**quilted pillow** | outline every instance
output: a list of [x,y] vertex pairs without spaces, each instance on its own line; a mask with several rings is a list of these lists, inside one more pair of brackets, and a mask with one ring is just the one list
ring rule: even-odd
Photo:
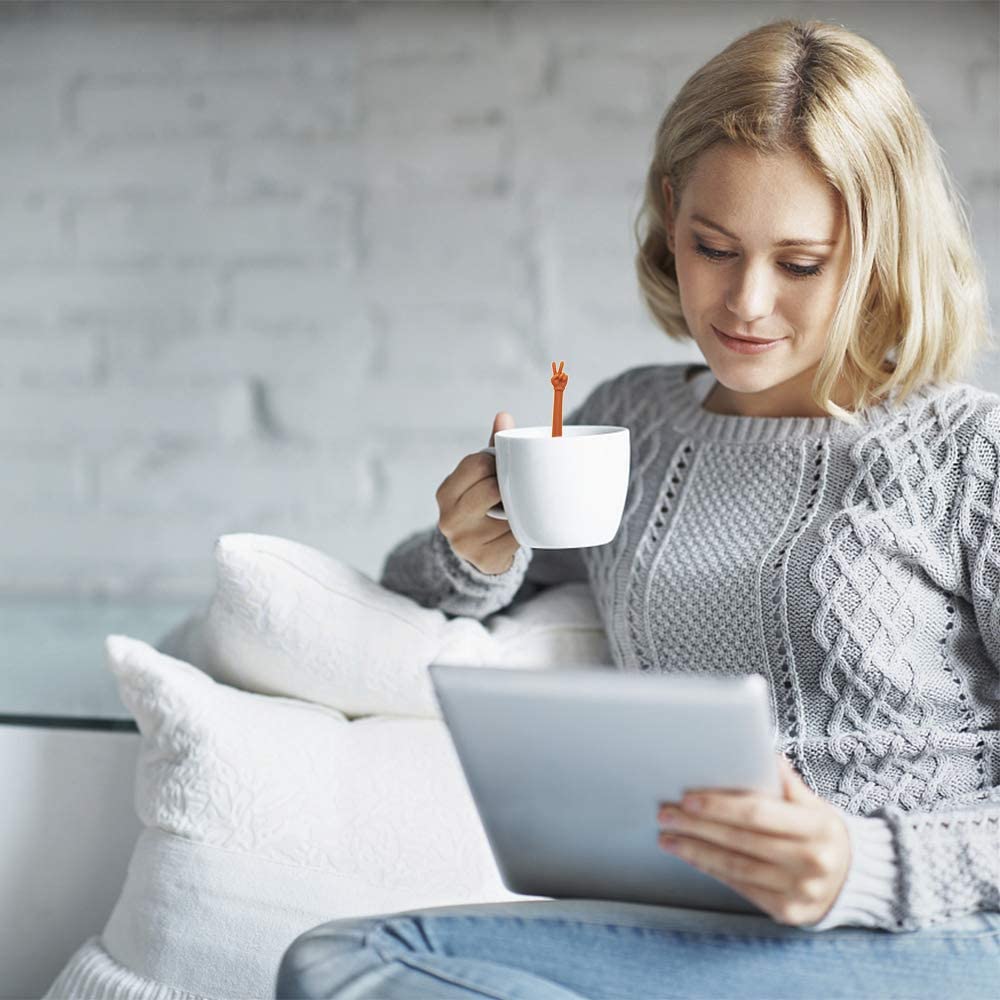
[[106,638],[106,653],[123,701],[138,722],[141,736],[135,791],[137,812],[145,827],[136,845],[123,891],[102,935],[83,944],[46,996],[117,1000],[200,1000],[271,997],[283,951],[302,932],[330,919],[440,905],[532,898],[515,894],[504,888],[445,725],[433,719],[371,717],[350,721],[335,709],[293,699],[250,693],[219,684],[198,669],[125,635]]
[[480,621],[470,617],[448,618],[441,610],[425,608],[408,597],[386,589],[350,565],[299,542],[263,534],[239,533],[220,536],[215,547],[217,587],[205,610],[192,616],[158,644],[160,649],[196,665],[219,681],[250,691],[290,696],[333,707],[351,717],[377,714],[429,718],[441,718],[427,669],[430,663],[546,668],[568,665],[601,668],[611,663],[607,638],[588,584],[579,581],[550,587],[515,606]]

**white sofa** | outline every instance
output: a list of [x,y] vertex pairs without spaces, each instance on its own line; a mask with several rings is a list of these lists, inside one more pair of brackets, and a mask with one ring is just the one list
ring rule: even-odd
[[15,1000],[41,997],[79,943],[102,929],[120,893],[129,859],[142,826],[134,811],[132,788],[140,736],[136,732],[71,728],[65,725],[19,724],[0,725],[0,854],[0,999]]
[[562,666],[605,668],[610,661],[606,638],[586,583],[562,584],[484,620],[450,617],[386,590],[351,567],[301,544],[267,535],[223,535],[216,547],[218,586],[208,607],[191,615],[154,646],[128,636],[107,636],[106,659],[141,733],[134,802],[142,827],[120,896],[103,932],[80,944],[46,994],[46,1000],[226,1000],[271,997],[283,950],[302,932],[329,919],[420,907],[524,898],[503,887],[425,669],[433,662],[557,669]]

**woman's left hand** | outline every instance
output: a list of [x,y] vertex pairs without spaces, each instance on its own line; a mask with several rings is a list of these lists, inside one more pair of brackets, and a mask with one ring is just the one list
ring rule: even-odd
[[[661,847],[732,887],[780,923],[800,926],[818,922],[830,911],[846,879],[851,863],[850,835],[839,810],[808,788],[786,759],[778,754],[783,793],[780,799],[756,792],[713,789],[686,789],[682,809],[675,803],[663,803],[659,815]],[[677,826],[666,825],[663,821],[667,813],[677,817]],[[678,838],[673,848],[664,844],[664,835]],[[702,806],[691,811],[691,804]]]

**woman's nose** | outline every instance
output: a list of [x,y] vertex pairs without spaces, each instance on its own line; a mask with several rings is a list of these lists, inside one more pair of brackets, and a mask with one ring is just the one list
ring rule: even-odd
[[773,310],[776,292],[772,276],[768,272],[767,265],[746,264],[732,269],[732,283],[728,291],[726,304],[733,316],[737,317],[740,323],[748,325],[771,314]]

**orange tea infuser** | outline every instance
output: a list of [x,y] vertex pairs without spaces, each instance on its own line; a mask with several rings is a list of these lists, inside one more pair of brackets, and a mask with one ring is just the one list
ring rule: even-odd
[[563,392],[568,381],[568,375],[563,373],[564,362],[560,360],[557,373],[555,361],[552,361],[552,371],[553,375],[550,381],[554,391],[552,426],[552,437],[562,436],[562,406]]

